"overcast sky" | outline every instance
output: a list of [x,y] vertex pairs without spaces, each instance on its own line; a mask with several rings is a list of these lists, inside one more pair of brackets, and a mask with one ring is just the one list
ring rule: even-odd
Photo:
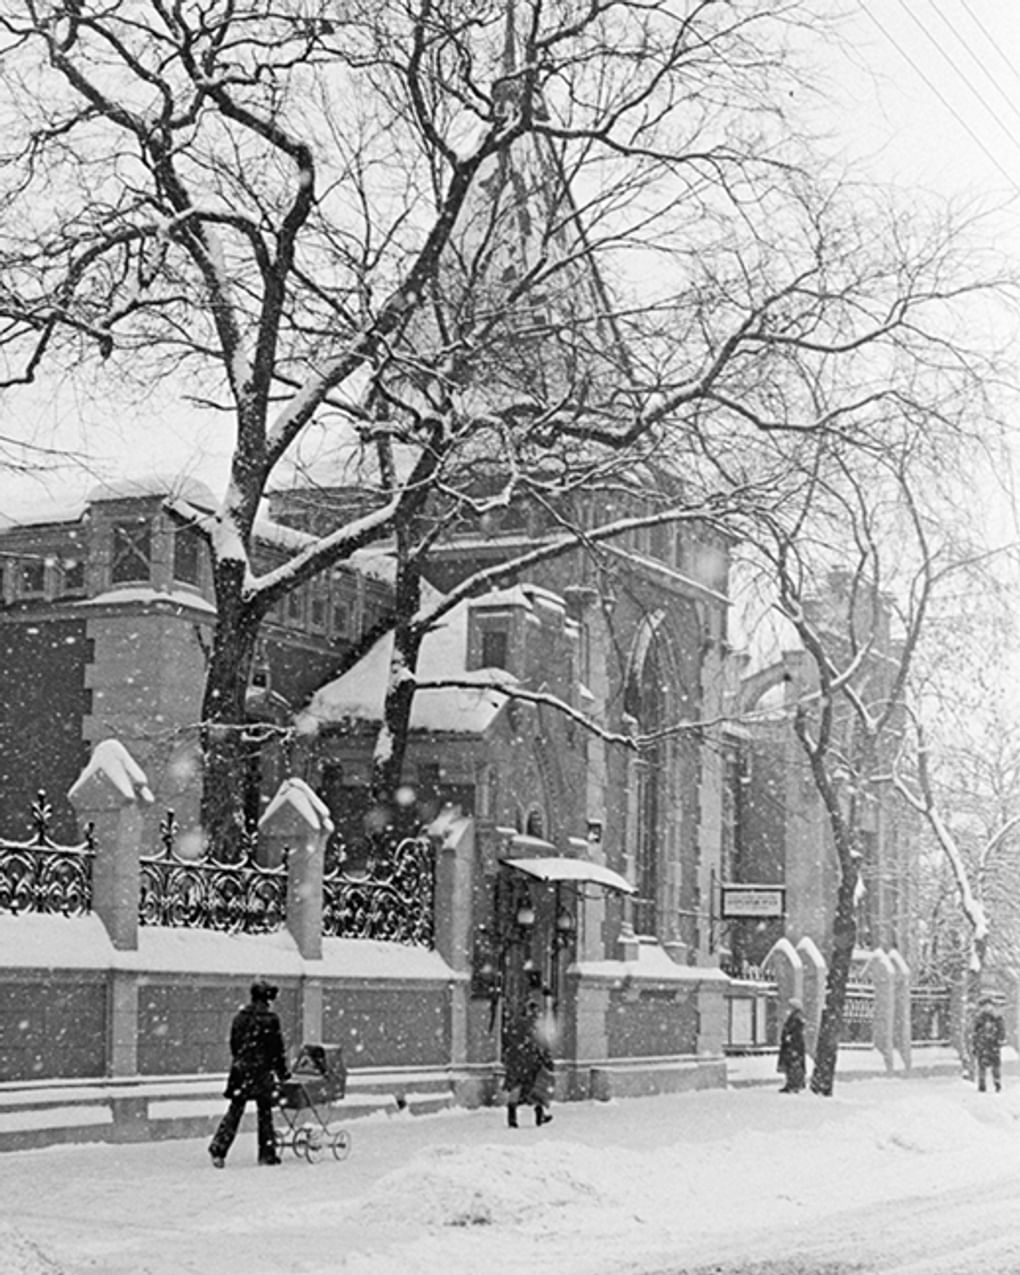
[[[847,45],[843,50],[827,41],[809,49],[831,101],[818,111],[818,125],[827,135],[826,149],[847,164],[852,175],[975,204],[994,218],[996,245],[1020,265],[1020,8],[1014,0],[845,0]],[[49,496],[82,495],[97,474],[183,470],[219,488],[226,474],[227,439],[215,429],[212,417],[183,418],[176,403],[164,412],[98,412],[88,393],[54,393],[52,381],[40,391],[8,394],[0,403],[0,433],[51,444],[57,425],[61,444],[95,452],[96,437],[102,437],[101,453],[88,469],[67,471],[46,483]],[[36,506],[42,495],[37,483],[3,476],[0,492],[0,511],[15,514]]]

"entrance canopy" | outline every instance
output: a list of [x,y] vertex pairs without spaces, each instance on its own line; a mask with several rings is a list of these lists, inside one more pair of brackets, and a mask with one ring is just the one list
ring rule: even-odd
[[500,861],[504,865],[546,882],[567,882],[580,883],[589,882],[628,894],[636,894],[636,889],[621,875],[601,865],[574,858],[550,856],[538,858],[505,858]]

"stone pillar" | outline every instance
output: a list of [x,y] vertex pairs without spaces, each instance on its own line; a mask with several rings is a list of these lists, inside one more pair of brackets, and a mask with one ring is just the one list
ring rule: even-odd
[[[109,738],[96,745],[90,761],[67,794],[81,823],[93,823],[97,851],[93,863],[93,910],[103,924],[116,951],[137,951],[142,824],[142,807],[153,802],[145,774],[120,742]],[[136,974],[113,970],[108,977],[106,1064],[110,1076],[132,1076],[137,1074],[138,984]]]
[[763,968],[771,969],[776,981],[779,1018],[780,1023],[784,1022],[790,1008],[790,1001],[797,998],[803,1002],[804,969],[801,957],[790,941],[782,937],[773,946],[763,961]]
[[428,829],[435,851],[434,927],[436,951],[459,977],[448,984],[450,1016],[450,1061],[454,1066],[466,1062],[468,1057],[468,1037],[467,1022],[473,935],[472,930],[473,910],[472,906],[473,868],[475,857],[475,820],[458,812],[443,812]]
[[892,1071],[894,1067],[894,1015],[895,977],[893,963],[885,952],[878,949],[871,953],[864,972],[871,979],[875,989],[874,1004],[873,1043],[882,1055],[887,1071]]
[[[327,808],[304,780],[292,777],[282,783],[259,822],[258,861],[265,867],[278,867],[287,859],[287,926],[302,957],[306,960],[322,960],[322,893],[325,844],[334,829]],[[306,1039],[318,1040],[316,1033]]]
[[1004,998],[1003,1011],[1008,1045],[1015,1050],[1020,1050],[1020,974],[1016,969],[1008,968],[1001,971],[1000,980]]
[[810,1057],[814,1057],[826,992],[827,964],[815,943],[808,935],[799,941],[796,949],[803,963],[803,992],[802,996],[806,1026],[806,1051]]
[[911,979],[909,966],[897,949],[892,949],[889,954],[893,975],[893,1046],[900,1055],[905,1069],[910,1071],[912,1063],[911,1049],[912,1035],[911,992]]
[[720,1057],[723,1053],[727,1035],[727,1005],[725,994],[730,980],[720,971],[706,974],[698,983],[697,992],[698,1028],[697,1051],[700,1056]]
[[96,854],[93,866],[93,910],[106,928],[114,948],[125,951],[137,950],[142,819],[141,807],[154,801],[145,774],[119,741],[108,738],[97,745],[88,764],[67,794],[80,822],[93,824],[96,841]]

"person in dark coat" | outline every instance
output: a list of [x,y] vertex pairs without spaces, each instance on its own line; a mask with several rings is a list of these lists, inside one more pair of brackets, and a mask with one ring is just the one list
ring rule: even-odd
[[805,1020],[801,1001],[795,998],[789,1001],[790,1008],[781,1033],[777,1069],[786,1074],[786,1083],[779,1091],[783,1093],[795,1093],[804,1089],[806,1069],[805,1056]]
[[540,1007],[536,1001],[530,999],[523,1010],[512,1022],[505,1038],[504,1065],[505,1072],[504,1085],[508,1095],[507,1108],[507,1123],[510,1128],[518,1128],[517,1109],[520,1104],[533,1105],[536,1125],[540,1126],[553,1120],[548,1109],[551,1103],[551,1084],[554,1065],[551,1054],[541,1032]]
[[1001,1052],[1005,1039],[1005,1026],[1003,1016],[996,1008],[992,998],[987,996],[981,999],[978,1012],[974,1020],[972,1031],[972,1045],[976,1066],[977,1089],[981,1092],[986,1092],[986,1073],[990,1069],[996,1093],[1001,1090]]
[[258,1158],[259,1165],[275,1165],[280,1163],[275,1146],[272,1113],[272,1103],[276,1082],[288,1079],[284,1040],[279,1018],[270,1006],[279,988],[260,978],[251,984],[250,1002],[235,1015],[230,1029],[230,1045],[232,1061],[224,1094],[229,1100],[229,1106],[219,1125],[208,1149],[214,1167],[223,1169],[226,1156],[234,1140],[248,1101],[253,1099],[256,1105]]

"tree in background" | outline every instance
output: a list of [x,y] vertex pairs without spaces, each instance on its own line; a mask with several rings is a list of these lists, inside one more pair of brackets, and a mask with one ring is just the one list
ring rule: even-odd
[[809,670],[797,690],[792,726],[802,747],[827,820],[837,867],[834,919],[826,989],[811,1084],[815,1093],[832,1094],[846,998],[865,889],[880,887],[875,843],[866,835],[904,738],[909,676],[939,594],[976,557],[966,498],[953,477],[953,466],[968,450],[995,444],[980,415],[971,416],[974,367],[958,366],[961,376],[955,397],[936,376],[927,413],[921,409],[921,380],[914,380],[915,397],[877,412],[866,429],[840,439],[807,440],[796,454],[802,485],[782,510],[761,519],[746,535],[761,570],[763,584],[809,660]]

